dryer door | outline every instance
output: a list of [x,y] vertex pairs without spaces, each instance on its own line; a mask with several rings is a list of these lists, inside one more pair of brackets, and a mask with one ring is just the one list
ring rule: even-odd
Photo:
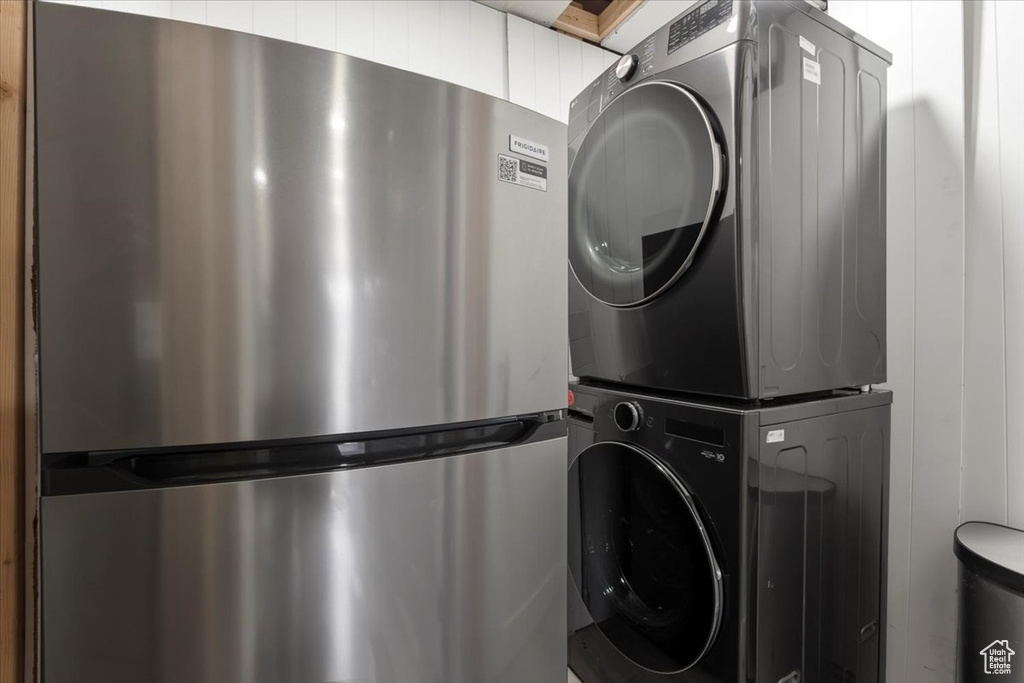
[[596,626],[621,653],[639,666],[658,673],[676,673],[695,665],[712,645],[722,616],[722,575],[705,528],[687,488],[653,455],[629,444],[603,441],[582,451],[570,468],[570,538],[579,539],[582,548],[572,550],[581,560],[569,563],[573,581]]
[[655,81],[638,85],[622,94],[603,110],[588,129],[571,166],[569,180],[569,261],[576,278],[589,293],[606,304],[623,307],[643,304],[671,286],[690,265],[709,226],[722,187],[723,157],[707,110],[689,91],[675,83]]

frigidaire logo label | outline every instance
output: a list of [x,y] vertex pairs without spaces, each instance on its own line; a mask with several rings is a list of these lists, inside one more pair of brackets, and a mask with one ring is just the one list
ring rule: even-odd
[[983,670],[985,674],[1002,675],[1007,675],[1011,674],[1011,657],[1016,654],[1010,647],[1008,640],[1004,639],[995,641],[979,652],[983,659]]
[[549,162],[549,148],[545,145],[521,138],[515,135],[510,135],[509,140],[509,147],[510,151],[534,158],[544,162]]

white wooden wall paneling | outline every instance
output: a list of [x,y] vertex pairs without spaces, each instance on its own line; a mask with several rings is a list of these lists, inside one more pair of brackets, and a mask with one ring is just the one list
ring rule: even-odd
[[176,20],[185,21],[202,24],[206,24],[207,9],[205,0],[173,0],[171,4],[171,18]]
[[990,2],[985,5],[994,11],[996,55],[991,67],[997,71],[999,148],[998,162],[1001,172],[1003,247],[1005,358],[1006,390],[1004,400],[1005,404],[1006,442],[1007,524],[1024,529],[1024,2]]
[[[471,57],[469,63],[470,80],[468,86],[497,97],[508,99],[508,63],[506,15],[475,2],[466,3],[462,0],[462,4],[468,4],[470,8],[470,25],[469,40]],[[457,39],[463,37],[448,34],[448,39]]]
[[78,5],[97,7],[107,9],[114,9],[125,12],[167,18],[171,18],[171,0],[79,0]]
[[417,72],[436,78],[440,78],[441,17],[440,3],[436,0],[415,0],[408,3],[409,19],[409,25],[418,29],[409,33],[409,52],[413,60],[412,65]]
[[253,4],[253,30],[255,34],[292,42],[297,41],[297,7],[294,1],[288,0],[259,0]]
[[534,109],[550,117],[558,119],[561,114],[558,61],[559,57],[558,46],[558,35],[552,31],[534,26],[534,51],[535,105]]
[[465,72],[465,67],[470,58],[469,45],[465,37],[470,30],[471,20],[468,3],[445,0],[440,3],[440,24],[443,35],[440,46],[440,72],[439,77],[444,80],[461,84],[465,84],[469,77]]
[[[868,26],[869,7],[871,3],[867,0],[835,0],[829,4],[829,14],[846,26],[863,35],[870,37],[871,33]],[[885,48],[892,51],[894,46],[886,43]]]
[[372,60],[374,56],[374,38],[375,34],[374,15],[374,2],[370,0],[347,0],[337,4],[336,16],[337,26],[337,37],[336,50],[348,55],[365,59]]
[[914,84],[916,241],[914,424],[914,448],[910,542],[911,552],[907,681],[954,680],[956,634],[956,564],[951,548],[952,534],[959,521],[959,484],[962,442],[964,204],[963,147],[964,136],[963,83],[963,3],[931,0],[912,3],[912,63]]
[[579,94],[583,86],[582,73],[582,41],[558,33],[558,68],[560,108],[559,120],[568,123],[570,102]]
[[899,0],[881,5],[874,3],[858,3],[868,11],[863,20],[871,24],[872,38],[894,53],[894,62],[887,74],[888,115],[887,122],[887,324],[888,388],[894,391],[892,411],[890,472],[888,582],[886,667],[890,681],[905,681],[909,614],[910,568],[909,541],[911,524],[912,470],[914,459],[914,397],[915,295],[916,269],[915,238],[916,228],[913,91],[911,15],[911,0]]
[[[254,11],[253,0],[207,0],[207,25],[248,33],[253,33],[253,17]],[[119,2],[107,0],[106,9],[119,9]]]
[[[296,42],[318,48],[331,50],[335,50],[337,45],[337,3],[333,0],[299,0],[296,4]],[[177,3],[182,0],[172,0]]]
[[617,58],[616,54],[552,31],[515,16],[508,15],[508,72],[510,101],[535,110],[567,123],[570,102],[595,78]]
[[1008,509],[1006,473],[1006,410],[994,409],[997,402],[1001,406],[1006,393],[1006,338],[1004,326],[1003,189],[1001,182],[998,72],[990,66],[996,55],[994,6],[989,2],[972,2],[965,5],[965,76],[966,116],[965,175],[966,193],[964,398],[964,466],[961,475],[961,520],[988,520],[1006,523]]
[[509,61],[508,75],[510,100],[526,108],[541,111],[537,106],[536,69],[537,59],[534,28],[536,24],[512,15],[508,15],[507,22]]
[[372,44],[372,59],[380,63],[408,70],[410,66],[410,26],[408,9],[410,3],[405,0],[394,0],[372,4],[373,17]]

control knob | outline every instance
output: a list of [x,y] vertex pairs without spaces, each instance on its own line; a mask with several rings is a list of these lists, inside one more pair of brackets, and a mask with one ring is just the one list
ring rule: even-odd
[[635,73],[639,62],[639,57],[635,54],[629,54],[621,57],[616,64],[615,69],[615,73],[620,81],[625,82],[629,80]]
[[615,407],[613,413],[613,418],[616,425],[619,429],[625,432],[629,432],[637,430],[641,426],[643,419],[643,411],[639,404],[635,402],[620,402]]

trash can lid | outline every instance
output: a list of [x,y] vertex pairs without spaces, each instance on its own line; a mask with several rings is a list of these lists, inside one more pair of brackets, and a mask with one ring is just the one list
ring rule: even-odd
[[1012,590],[1024,593],[1024,530],[1017,529],[1001,525],[982,522],[968,522],[959,526],[955,532],[954,552],[957,558],[973,571],[985,575],[992,580]]

